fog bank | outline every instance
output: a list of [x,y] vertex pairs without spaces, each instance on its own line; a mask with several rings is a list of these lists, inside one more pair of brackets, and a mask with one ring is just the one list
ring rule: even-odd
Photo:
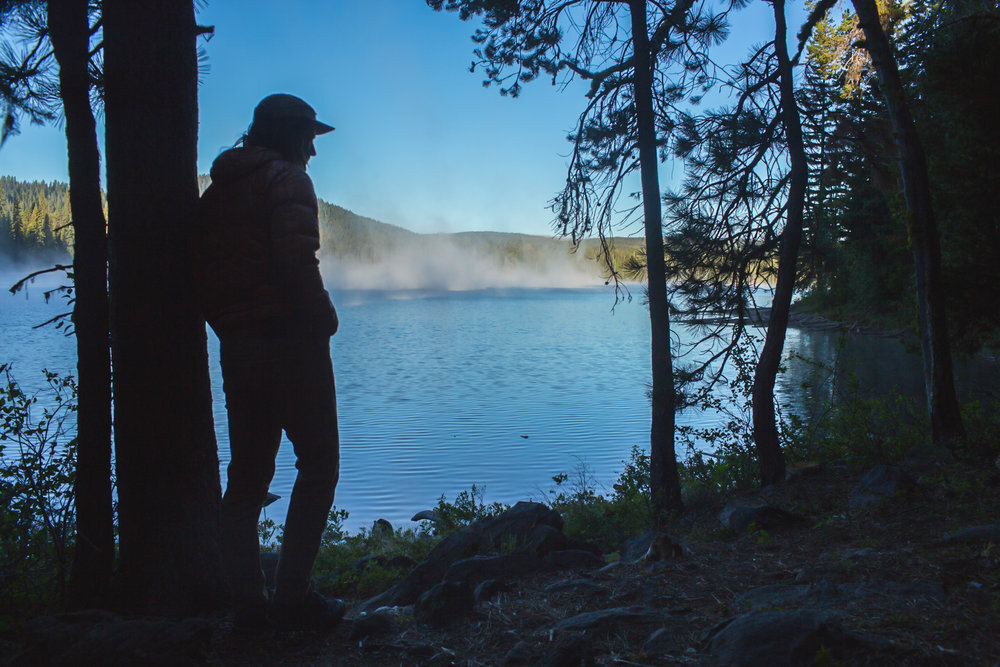
[[569,253],[569,243],[558,245],[541,253],[535,252],[526,255],[515,248],[479,248],[440,235],[413,239],[412,243],[383,250],[378,257],[366,261],[351,257],[326,255],[321,258],[321,269],[328,289],[418,290],[437,290],[458,291],[497,288],[574,288],[600,285],[604,283],[598,262],[586,259],[583,252]]

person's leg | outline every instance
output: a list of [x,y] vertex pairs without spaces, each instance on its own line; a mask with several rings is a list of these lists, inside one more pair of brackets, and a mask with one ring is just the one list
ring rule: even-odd
[[222,553],[234,606],[238,610],[252,610],[266,604],[265,581],[260,562],[257,523],[275,468],[275,458],[280,442],[281,426],[273,394],[273,364],[264,350],[258,355],[247,341],[223,344],[222,362],[229,428],[231,459],[227,469],[227,484],[222,503]]
[[332,504],[339,473],[339,442],[333,369],[330,357],[328,338],[301,341],[286,368],[283,411],[285,431],[293,445],[296,457],[297,476],[290,499],[276,576],[274,602],[276,607],[296,605],[306,598],[313,565]]

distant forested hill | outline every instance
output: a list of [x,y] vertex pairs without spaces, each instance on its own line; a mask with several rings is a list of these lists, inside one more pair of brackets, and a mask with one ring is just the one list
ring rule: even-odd
[[4,257],[14,258],[41,251],[64,250],[71,246],[73,241],[67,184],[54,181],[49,183],[37,181],[27,182],[17,181],[13,176],[0,176],[0,260]]
[[400,227],[358,215],[342,207],[319,200],[319,217],[322,253],[344,258],[348,258],[364,262],[375,262],[392,255],[400,248],[414,243],[421,235]]
[[[598,283],[607,273],[599,259],[599,240],[587,239],[575,250],[569,240],[537,235],[497,232],[472,232],[421,234],[358,215],[344,208],[321,201],[319,216],[323,255],[330,259],[328,276],[334,284],[342,287],[400,289],[405,288],[466,289],[505,286],[573,286]],[[640,239],[613,239],[615,263],[641,252],[644,245]]]
[[[400,227],[359,215],[342,207],[319,200],[319,218],[322,247],[321,254],[349,265],[420,264],[420,270],[426,272],[431,263],[435,272],[461,271],[538,271],[559,272],[565,270],[581,271],[598,277],[602,271],[597,258],[598,242],[594,239],[585,240],[575,253],[569,240],[536,235],[495,232],[465,232],[446,234],[419,234]],[[10,176],[0,176],[0,258],[22,256],[46,249],[70,249],[73,238],[69,210],[68,185],[60,182],[21,182]],[[640,239],[614,239],[617,260],[642,250],[643,244]],[[199,186],[202,192],[211,181],[207,175],[200,175]]]

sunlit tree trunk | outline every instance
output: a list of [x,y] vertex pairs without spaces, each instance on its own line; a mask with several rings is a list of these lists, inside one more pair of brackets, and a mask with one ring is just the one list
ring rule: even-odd
[[115,433],[120,529],[120,572],[125,602],[132,610],[171,615],[190,614],[218,604],[223,593],[223,579],[218,548],[218,519],[221,491],[209,385],[205,324],[195,305],[187,243],[198,195],[196,160],[197,116],[196,28],[192,0],[105,0],[104,23],[111,306],[115,402]]
[[656,138],[652,101],[652,82],[645,0],[630,0],[630,6],[634,59],[634,85],[646,247],[648,294],[651,330],[652,390],[652,407],[650,457],[651,491],[658,522],[662,522],[669,512],[683,509],[675,451],[675,399],[670,341],[670,331],[660,197],[657,163]]
[[49,35],[59,67],[60,94],[63,102],[68,153],[70,189],[69,194],[74,236],[74,254],[73,261],[75,298],[73,318],[77,341],[78,405],[78,455],[75,490],[77,536],[70,581],[70,605],[76,607],[91,607],[105,604],[108,598],[114,561],[113,515],[111,487],[111,399],[110,350],[108,336],[107,239],[100,189],[100,161],[95,120],[90,103],[88,0],[49,0],[47,7]]
[[880,21],[875,0],[852,0],[865,37],[866,47],[872,59],[887,106],[894,131],[908,217],[908,229],[913,252],[920,333],[926,392],[932,428],[932,439],[936,445],[952,447],[965,436],[954,384],[953,369],[942,286],[940,241],[933,210],[926,158],[921,140],[907,102],[894,55]]
[[779,242],[778,273],[765,340],[756,368],[752,393],[753,435],[757,452],[762,486],[784,482],[786,472],[784,456],[779,443],[774,402],[774,388],[788,324],[790,307],[796,280],[796,266],[802,233],[804,201],[808,174],[798,106],[795,100],[793,70],[787,50],[784,0],[771,0],[775,21],[775,52],[778,64],[780,107],[790,163],[789,186],[784,227]]

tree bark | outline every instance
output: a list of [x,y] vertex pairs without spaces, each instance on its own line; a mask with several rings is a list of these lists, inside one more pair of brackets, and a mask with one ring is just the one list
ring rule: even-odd
[[790,163],[789,186],[785,225],[779,241],[778,273],[765,340],[755,372],[752,394],[753,435],[757,452],[761,484],[765,486],[782,483],[786,474],[785,460],[778,438],[774,401],[774,389],[788,324],[790,307],[796,280],[796,268],[802,233],[804,201],[808,175],[799,111],[794,95],[794,75],[787,49],[787,30],[784,12],[784,0],[771,0],[775,21],[775,51],[778,63],[780,106]]
[[69,194],[74,236],[74,281],[75,297],[73,317],[78,357],[78,445],[75,487],[76,525],[76,543],[70,579],[70,605],[76,608],[100,606],[107,604],[114,562],[114,543],[111,480],[111,390],[107,279],[107,237],[100,190],[100,161],[95,120],[90,103],[88,0],[50,0],[47,5],[49,36],[59,68],[60,95],[63,103],[68,154],[70,189]]
[[645,0],[629,0],[634,56],[634,86],[646,248],[648,296],[651,328],[652,406],[650,457],[651,492],[657,523],[662,524],[670,512],[683,509],[675,451],[675,396],[670,341],[670,331],[657,157],[655,124],[652,101],[652,79]]
[[196,27],[192,0],[105,0],[104,21],[112,343],[114,371],[116,462],[118,477],[121,582],[125,606],[133,611],[180,616],[217,606],[225,592],[218,546],[218,520],[221,490],[211,404],[205,325],[195,306],[187,240],[198,195],[196,159],[197,120]]
[[907,221],[914,260],[920,339],[923,357],[926,394],[931,421],[933,444],[953,448],[965,435],[953,379],[953,369],[942,286],[940,241],[932,205],[930,185],[924,149],[908,104],[894,55],[880,21],[875,0],[852,0],[866,40],[866,47],[872,59],[887,106],[894,131],[908,217]]

